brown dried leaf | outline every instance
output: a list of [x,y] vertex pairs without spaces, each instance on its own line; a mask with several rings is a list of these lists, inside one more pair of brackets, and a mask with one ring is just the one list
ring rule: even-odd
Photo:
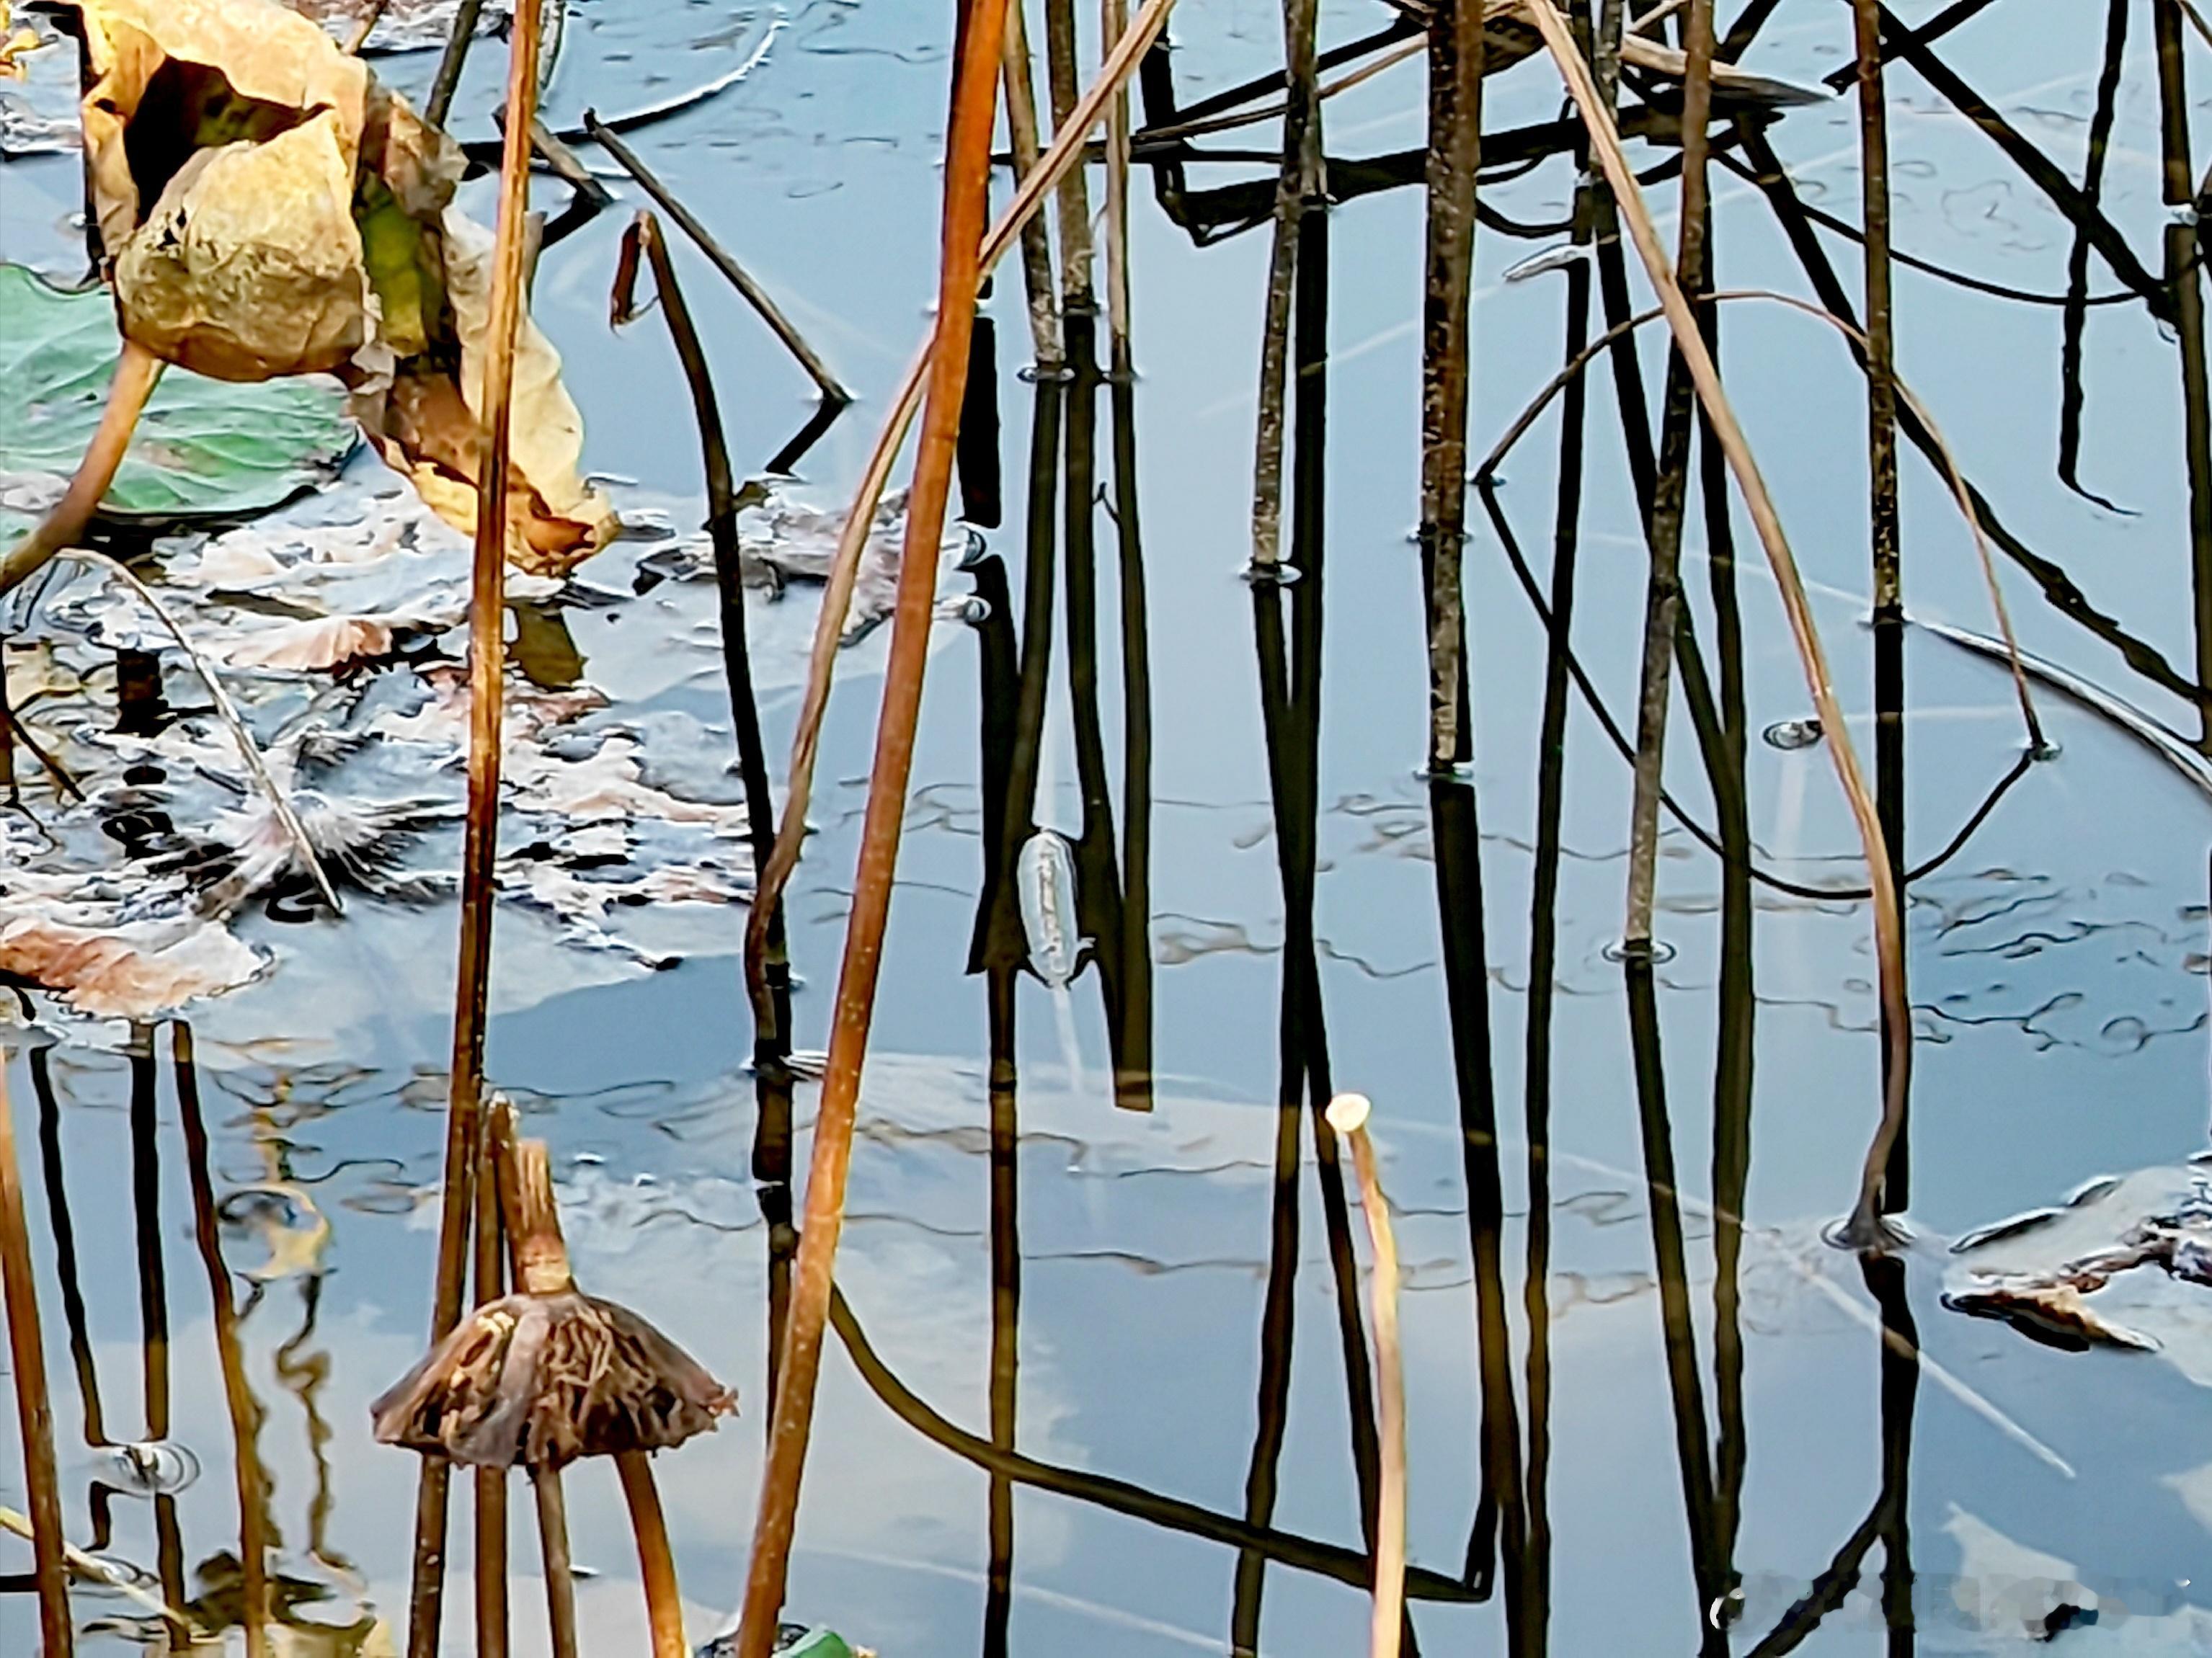
[[0,970],[61,993],[82,1011],[102,1017],[148,1018],[172,1010],[196,998],[234,989],[256,977],[264,965],[260,957],[219,925],[194,921],[178,926],[142,922],[106,929],[84,928],[39,915],[21,915],[0,924]]

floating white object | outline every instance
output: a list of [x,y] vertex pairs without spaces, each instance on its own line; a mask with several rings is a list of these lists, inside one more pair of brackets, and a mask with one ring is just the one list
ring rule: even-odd
[[1018,884],[1031,965],[1048,987],[1064,989],[1074,977],[1082,951],[1093,941],[1077,936],[1076,875],[1071,848],[1066,840],[1054,829],[1039,828],[1024,845],[1018,859]]

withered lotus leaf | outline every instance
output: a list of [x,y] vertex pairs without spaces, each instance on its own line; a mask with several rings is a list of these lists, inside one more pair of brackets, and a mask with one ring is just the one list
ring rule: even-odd
[[572,1289],[558,1294],[515,1294],[480,1307],[371,1406],[378,1441],[486,1467],[562,1466],[580,1457],[670,1448],[713,1427],[733,1406],[733,1397],[684,1351],[637,1314]]
[[[160,358],[214,378],[245,382],[304,373],[331,373],[345,383],[364,433],[442,519],[467,532],[476,528],[482,371],[489,319],[489,236],[451,204],[464,165],[459,149],[309,20],[270,0],[80,0],[93,82],[82,106],[93,197],[125,336]],[[514,405],[509,557],[532,574],[561,574],[613,537],[612,509],[580,479],[582,419],[562,384],[558,355],[526,315],[519,325]]]

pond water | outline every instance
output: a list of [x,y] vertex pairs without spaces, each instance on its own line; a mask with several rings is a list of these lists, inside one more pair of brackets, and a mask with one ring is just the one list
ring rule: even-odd
[[[1662,842],[1654,1018],[1613,950],[1622,930],[1631,774],[1580,691],[1543,742],[1549,634],[1506,556],[1547,587],[1563,455],[1581,471],[1573,653],[1606,709],[1632,727],[1646,568],[1617,381],[1593,368],[1579,440],[1555,404],[1513,452],[1466,556],[1474,756],[1463,778],[1420,774],[1427,704],[1419,515],[1423,199],[1346,163],[1419,150],[1425,90],[1418,58],[1330,98],[1322,117],[1339,179],[1307,313],[1324,336],[1296,422],[1299,581],[1244,580],[1269,234],[1200,245],[1136,176],[1130,254],[1134,381],[1034,380],[1015,263],[985,308],[995,326],[1003,523],[975,531],[945,596],[1009,593],[982,621],[937,623],[839,1265],[848,1319],[829,1346],[791,1582],[789,1614],[896,1655],[1356,1650],[1368,1624],[1362,1471],[1372,1467],[1364,1349],[1347,1357],[1367,1255],[1316,1107],[1342,1087],[1374,1100],[1406,1276],[1413,1630],[1430,1653],[2212,1651],[2212,1412],[2177,1351],[2041,1345],[1944,1306],[1948,1243],[2100,1175],[2181,1163],[2207,1149],[2205,676],[2212,468],[2193,470],[2203,340],[2162,272],[2197,282],[2186,217],[2162,202],[2161,98],[2153,9],[1968,18],[1932,46],[1952,82],[1893,66],[1889,84],[1899,370],[2026,560],[1997,555],[2052,753],[2026,767],[2013,683],[1941,627],[1905,633],[1912,1245],[1885,1266],[1820,1241],[1850,1205],[1879,1100],[1878,1011],[1863,877],[1786,631],[1739,507],[1735,623],[1717,610],[1710,526],[1693,505],[1685,588],[1723,703],[1739,686],[1752,881],[1669,818]],[[456,907],[354,895],[344,920],[235,922],[274,969],[168,1022],[133,1027],[28,996],[9,1041],[71,1537],[235,1618],[237,1490],[206,1272],[193,1221],[213,1207],[240,1324],[283,1615],[301,1651],[366,1654],[404,1624],[416,1459],[374,1444],[367,1407],[423,1340],[440,1169]],[[704,1641],[741,1594],[763,1447],[771,1264],[734,903],[621,905],[593,939],[542,910],[502,905],[495,945],[489,1078],[551,1145],[579,1278],[648,1315],[735,1387],[740,1414],[659,1464],[692,1633]],[[548,120],[647,108],[753,64],[741,82],[631,141],[763,282],[859,402],[799,462],[797,495],[841,511],[933,301],[949,17],[939,4],[572,0]],[[1874,732],[1863,382],[1840,337],[1800,313],[1745,300],[1723,308],[1722,367],[1813,589],[1836,685],[1863,751]],[[586,458],[625,510],[690,529],[702,495],[690,402],[658,319],[605,320],[617,244],[635,191],[587,147],[622,200],[544,252],[535,313],[565,357]],[[584,568],[600,598],[551,610],[645,775],[686,800],[735,800],[711,581],[630,595],[664,543],[627,540]],[[970,974],[987,863],[987,792],[1024,640],[1048,685],[1034,819],[1077,841],[1082,928],[1116,948],[1066,991],[1025,975]],[[1559,369],[1583,277],[1507,274],[1565,242],[1577,165],[1494,163],[1478,241],[1470,439],[1478,456]],[[1753,174],[1770,144],[1787,188],[1714,171],[1716,285],[1820,297],[1785,198],[1856,224],[1857,110],[1849,95],[1786,110],[1726,155]],[[789,897],[798,1047],[825,1044],[866,787],[882,641],[847,650]],[[768,332],[687,245],[675,255],[719,380],[732,453],[756,470],[807,420],[812,390]],[[1915,623],[1992,633],[1988,593],[1945,477],[1903,458],[1905,599]],[[570,1481],[588,1651],[639,1649],[635,1556],[611,1471]],[[23,155],[0,170],[0,256],[62,280],[82,275],[72,154]],[[1185,106],[1280,64],[1275,9],[1188,0],[1166,61]],[[1850,9],[1753,5],[1758,73],[1816,88],[1850,58]],[[772,757],[787,752],[815,590],[748,591]],[[104,1446],[161,1432],[203,1467],[173,1501],[112,1491]],[[1275,125],[1196,140],[1176,205],[1259,180]],[[1486,134],[1542,126],[1561,112],[1559,80],[1531,60],[1487,83]],[[1680,695],[1666,758],[1688,818],[1714,825],[1720,804]],[[82,1646],[94,1653],[157,1636],[128,1601],[80,1592]],[[476,52],[455,125],[489,136],[502,52]],[[515,1521],[518,1649],[544,1650],[526,1519]],[[30,710],[66,733],[106,723],[111,682]],[[2028,145],[2094,203],[2071,218],[2021,161]],[[196,1199],[181,1088],[196,1084],[212,1187]],[[1329,0],[1324,46],[1381,27],[1389,14]],[[36,1641],[32,1597],[0,1595],[0,1651]],[[470,1649],[459,1504],[447,1648]],[[1846,235],[1809,232],[1847,294],[1861,256]],[[1052,638],[1024,633],[1024,600],[1050,573]],[[0,1503],[22,1506],[13,1436],[0,1438]],[[1663,341],[1638,335],[1644,392],[1656,403]],[[377,60],[411,91],[435,53]],[[2192,82],[2212,75],[2204,43],[2178,33]]]

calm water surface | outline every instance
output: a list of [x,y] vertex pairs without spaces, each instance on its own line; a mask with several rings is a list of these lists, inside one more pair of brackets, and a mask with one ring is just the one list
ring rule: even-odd
[[[1945,1245],[2094,1176],[2206,1150],[2206,793],[2185,768],[2077,698],[2039,692],[2055,757],[2027,771],[1942,866],[1911,890],[1911,991],[1916,1009],[1910,1220],[1918,1241],[1892,1272],[1868,1275],[1818,1236],[1848,1206],[1879,1080],[1869,915],[1729,875],[1671,822],[1662,844],[1656,1034],[1607,954],[1621,928],[1630,775],[1587,703],[1573,702],[1548,827],[1538,741],[1547,636],[1481,511],[1467,550],[1475,756],[1466,787],[1418,777],[1426,701],[1417,515],[1422,203],[1418,186],[1358,194],[1327,216],[1326,359],[1295,443],[1312,513],[1295,553],[1307,579],[1273,594],[1242,580],[1268,239],[1264,228],[1199,248],[1142,176],[1133,215],[1133,386],[1031,383],[1018,277],[1010,264],[995,322],[1009,613],[939,624],[839,1267],[852,1320],[831,1345],[806,1482],[790,1606],[895,1655],[1356,1650],[1364,1638],[1359,1400],[1349,1381],[1334,1239],[1363,1234],[1316,1155],[1300,1073],[1372,1096],[1407,1272],[1413,1625],[1431,1653],[2009,1651],[2063,1600],[2057,1644],[2087,1653],[2212,1650],[2212,1418],[2181,1353],[2064,1352],[1942,1306]],[[403,1612],[415,1460],[372,1442],[366,1405],[419,1352],[428,1317],[453,950],[452,908],[360,905],[342,926],[253,923],[279,971],[191,1013],[232,1274],[264,1279],[241,1326],[277,1564],[304,1651],[362,1651],[369,1616]],[[680,967],[574,957],[526,919],[501,914],[489,1070],[552,1145],[580,1277],[663,1324],[742,1397],[742,1415],[659,1465],[696,1639],[715,1632],[738,1597],[764,1414],[769,1230],[749,1169],[755,1114],[735,912],[695,928]],[[725,72],[778,31],[742,86],[636,141],[861,397],[799,470],[824,503],[846,495],[932,301],[948,19],[940,6],[574,1],[551,111],[640,108]],[[218,1599],[238,1543],[224,1411],[167,1030],[48,1018],[10,1039],[71,1533]],[[2058,477],[2069,309],[1898,270],[1899,363],[1965,470],[2026,544],[2130,635],[2189,675],[2197,660],[2181,351],[2139,299],[2080,312],[2078,479]],[[1094,967],[1064,1004],[1026,978],[1009,981],[1017,1080],[994,1133],[991,980],[966,971],[989,847],[980,740],[1032,572],[1032,477],[1054,490],[1042,517],[1063,530],[1071,465],[1091,539],[1095,616],[1063,534],[1042,555],[1059,568],[1035,813],[1085,846],[1085,932],[1097,932],[1095,859],[1149,838],[1148,946],[1125,952],[1113,999],[1126,1011],[1149,962],[1149,1052],[1116,1016]],[[1863,386],[1841,339],[1796,313],[1733,305],[1720,325],[1723,367],[1812,586],[1854,736],[1871,744]],[[2052,301],[2075,268],[2075,227],[1957,106],[1910,68],[1889,79],[1898,247],[1922,260]],[[565,355],[590,434],[588,464],[695,519],[700,486],[687,398],[651,323],[613,336],[604,323],[623,210],[547,253],[537,312]],[[1855,839],[1821,748],[1758,739],[1808,699],[1740,516],[1735,652],[1751,738],[1742,779],[1760,869],[1805,888],[1858,879]],[[1940,852],[2021,756],[2018,713],[2002,670],[1932,631],[1907,635],[1908,858]],[[2109,20],[2092,9],[1991,8],[1936,50],[2024,142],[2081,180]],[[1574,643],[1595,691],[1632,725],[1644,555],[1613,381],[1590,378]],[[819,829],[790,895],[803,1048],[824,1042],[871,750],[877,683],[864,647],[833,703],[814,815]],[[1571,279],[1505,279],[1564,237],[1478,236],[1474,453],[1558,369]],[[711,600],[570,614],[585,676],[632,715],[727,725],[719,665],[653,630],[696,628]],[[688,248],[677,257],[708,333],[740,468],[759,466],[806,417],[810,388]],[[2149,271],[2165,269],[2156,51],[2146,8],[2124,7],[2100,210]],[[1942,478],[1908,447],[1904,465],[1905,599],[1911,614],[1993,630],[1971,544]],[[2195,715],[2000,560],[2024,647],[2194,738]],[[611,1473],[572,1479],[580,1588],[595,1650],[641,1641],[634,1563]],[[1174,79],[1186,104],[1280,61],[1274,9],[1192,0],[1176,15]],[[1765,133],[1803,203],[1856,222],[1856,110],[1848,97],[1791,110]],[[1715,171],[1717,283],[1817,292],[1771,203],[1741,176]],[[67,276],[78,256],[63,222],[76,201],[68,156],[15,161],[0,176],[0,252]],[[1330,155],[1409,150],[1423,132],[1420,70],[1408,62],[1327,104]],[[137,1439],[168,1389],[173,1433],[206,1465],[170,1512],[98,1484],[95,1442]],[[1765,23],[1746,64],[1808,86],[1848,61],[1849,8],[1790,0]],[[1556,406],[1514,452],[1497,499],[1542,584],[1553,551]],[[772,755],[787,744],[811,592],[752,596]],[[1564,155],[1484,188],[1484,201],[1522,227],[1565,219],[1574,163]],[[1528,62],[1489,83],[1486,131],[1551,121],[1557,77]],[[1676,705],[1669,789],[1702,825],[1715,799],[1684,706]],[[1729,671],[1694,510],[1685,586],[1707,662]],[[120,1600],[79,1597],[88,1651],[133,1637]],[[1549,938],[1551,995],[1537,999],[1549,1061],[1532,1074],[1530,950]],[[1269,178],[1266,164],[1191,161],[1187,190]],[[35,1639],[27,1596],[0,1597],[0,1649]],[[1324,43],[1379,27],[1379,9],[1331,3]],[[1125,623],[1133,530],[1144,580],[1141,656]],[[462,109],[489,106],[499,54],[477,52]],[[311,1269],[283,1258],[286,1232],[325,1220]],[[619,546],[586,574],[613,590],[644,549]],[[465,1561],[452,1587],[448,1648],[465,1649]],[[1531,1161],[1531,1098],[1548,1091],[1548,1156]],[[1558,847],[1556,897],[1536,905],[1539,846]],[[532,1585],[514,1596],[521,1646],[540,1639]],[[1819,233],[1855,295],[1856,246]],[[13,1442],[0,1453],[0,1502],[21,1504]],[[2121,291],[2101,254],[2084,268],[2092,296]],[[1265,150],[1273,127],[1200,142]]]

